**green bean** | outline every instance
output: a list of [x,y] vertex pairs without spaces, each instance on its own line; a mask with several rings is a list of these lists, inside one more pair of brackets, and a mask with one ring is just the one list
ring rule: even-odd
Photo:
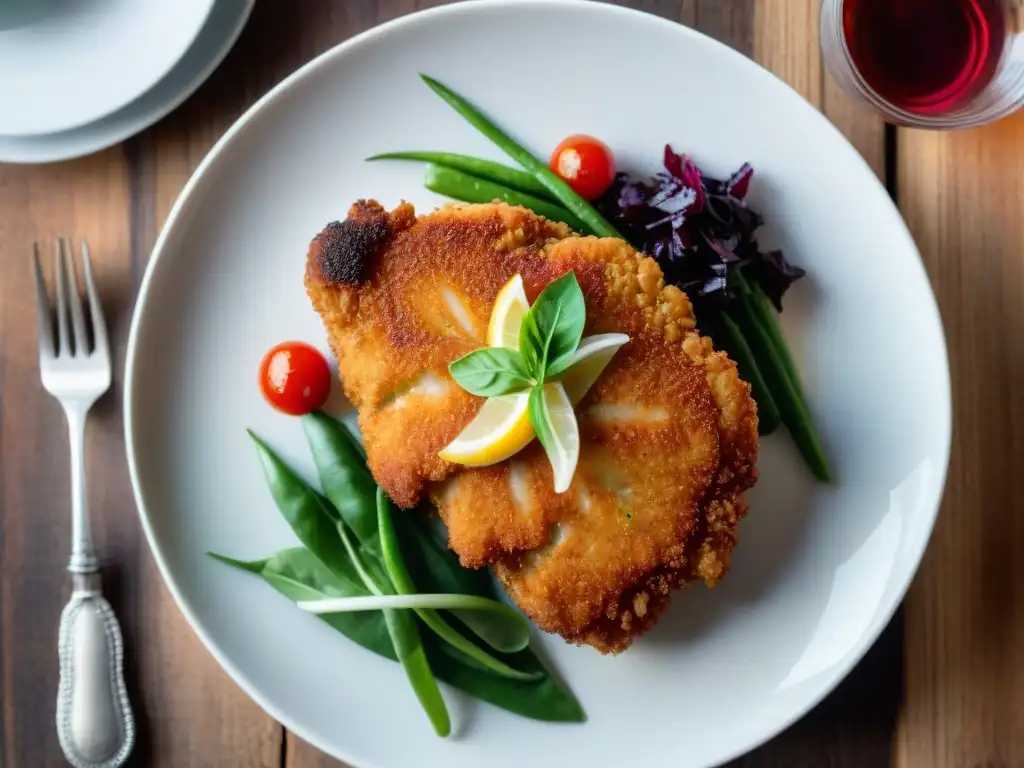
[[407,611],[397,610],[384,610],[384,617],[399,661],[405,670],[407,677],[438,736],[447,737],[451,732],[451,724],[446,705],[426,654],[425,648],[414,618]]
[[540,183],[580,221],[586,225],[585,229],[598,236],[624,239],[610,223],[566,182],[551,170],[547,165],[510,137],[466,100],[433,78],[421,74],[421,79],[471,124],[517,162]]
[[751,345],[760,368],[778,406],[783,421],[812,472],[820,481],[827,482],[831,481],[831,471],[815,430],[807,407],[796,385],[790,378],[784,362],[784,354],[778,347],[766,325],[775,322],[773,317],[764,318],[758,311],[754,295],[741,271],[734,272],[740,295],[738,318],[742,329]]
[[[403,514],[395,520],[397,533],[406,555],[406,565],[414,576],[413,581],[423,591],[475,595],[492,599],[499,599],[493,583],[484,569],[475,570],[461,567],[457,556],[426,529],[426,520]],[[523,651],[529,645],[529,635],[523,633],[520,622],[508,620],[505,616],[491,613],[453,609],[449,612],[491,648],[502,653],[511,654]]]
[[751,384],[753,398],[758,406],[759,433],[766,436],[777,430],[781,420],[779,409],[767,385],[748,342],[738,325],[725,311],[718,316],[719,324],[718,333],[722,345],[735,360],[742,378]]
[[588,227],[569,211],[559,205],[493,182],[478,178],[454,169],[432,163],[427,166],[424,178],[424,185],[432,191],[469,203],[490,203],[496,200],[501,200],[511,205],[524,207],[543,217],[555,221],[563,222],[574,230],[583,234],[589,233]]
[[755,303],[755,310],[759,316],[763,316],[767,320],[763,324],[774,342],[785,366],[786,372],[801,398],[806,403],[806,399],[803,393],[798,372],[780,328],[773,316],[769,298],[758,281],[748,281],[741,276],[748,286],[753,294]]
[[[409,682],[438,735],[445,737],[449,735],[451,730],[450,718],[442,695],[429,663],[419,630],[413,617],[405,610],[383,609],[386,625],[399,661],[406,673]],[[340,537],[367,590],[373,595],[394,594],[393,585],[385,578],[376,580],[368,574],[342,522],[338,527]]]
[[494,182],[557,203],[557,200],[548,189],[531,175],[521,170],[492,161],[462,154],[434,151],[403,151],[378,154],[366,159],[370,161],[385,159],[406,160],[428,162],[458,170],[482,179]]
[[[542,674],[522,672],[511,667],[477,646],[451,626],[435,609],[415,609],[416,614],[438,637],[496,674],[514,679],[527,680],[538,680]],[[376,497],[380,534],[385,566],[398,595],[412,595],[418,592],[402,557],[390,512],[388,499],[383,489],[378,487]],[[528,633],[526,625],[522,622],[523,632]]]
[[[360,646],[389,659],[403,662],[406,673],[436,730],[442,735],[450,734],[448,714],[434,676],[496,706],[532,719],[560,722],[580,722],[586,718],[573,694],[556,682],[529,648],[500,656],[500,661],[537,681],[502,677],[438,639],[432,632],[420,637],[415,616],[403,608],[319,615],[320,619]],[[275,503],[304,546],[284,550],[267,559],[247,562],[209,552],[209,556],[229,566],[261,576],[271,587],[294,602],[395,593],[390,580],[368,550],[357,543],[337,510],[250,431]],[[435,589],[437,584],[454,585],[455,590],[490,598],[494,594],[492,583],[477,572],[460,568],[454,555],[403,515],[400,533],[415,532],[410,550],[425,584]],[[358,460],[353,464],[367,472],[358,443],[344,430],[340,437],[354,447]],[[479,610],[451,611],[468,617],[493,614]]]

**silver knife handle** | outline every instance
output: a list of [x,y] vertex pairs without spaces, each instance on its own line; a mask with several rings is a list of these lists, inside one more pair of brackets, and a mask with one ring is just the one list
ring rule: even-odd
[[59,640],[60,680],[57,702],[56,724],[60,743],[68,762],[76,768],[116,768],[124,763],[134,744],[135,727],[123,677],[123,644],[119,624],[109,604],[100,593],[98,574],[74,574],[74,590],[71,599],[62,613]]

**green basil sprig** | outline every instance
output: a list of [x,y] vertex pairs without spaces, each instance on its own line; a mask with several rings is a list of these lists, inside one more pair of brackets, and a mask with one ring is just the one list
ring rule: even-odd
[[523,319],[519,338],[520,352],[529,370],[540,384],[546,381],[549,365],[571,356],[578,346],[582,337],[586,316],[584,298],[574,273],[571,271],[547,286]]
[[570,271],[547,286],[530,308],[522,323],[519,340],[519,350],[489,347],[474,351],[450,364],[449,371],[460,386],[471,393],[486,397],[503,396],[542,387],[544,383],[561,379],[572,367],[565,364],[579,346],[585,325],[586,311],[583,294],[574,273]]
[[518,350],[489,347],[477,350],[451,363],[448,369],[456,382],[464,389],[479,396],[496,397],[529,392],[529,417],[534,430],[554,466],[556,453],[561,449],[555,434],[544,392],[545,384],[563,379],[578,365],[586,362],[587,354],[576,355],[582,341],[586,318],[584,297],[573,270],[546,286],[525,315],[520,329]]

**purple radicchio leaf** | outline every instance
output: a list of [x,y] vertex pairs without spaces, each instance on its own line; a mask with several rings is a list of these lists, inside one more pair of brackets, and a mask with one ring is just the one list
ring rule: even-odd
[[806,270],[791,264],[779,249],[762,254],[760,259],[754,263],[754,275],[768,297],[778,311],[782,313],[782,298],[785,293],[794,282],[805,276]]
[[725,194],[737,201],[742,201],[746,198],[754,171],[753,167],[748,163],[744,163],[739,170],[734,173],[725,184]]
[[755,238],[756,230],[764,223],[762,217],[745,204],[755,170],[746,162],[725,181],[703,175],[691,157],[674,151],[667,143],[664,149],[664,171],[642,181],[620,173],[610,188],[593,205],[614,224],[632,245],[658,262],[664,274],[666,283],[675,285],[692,297],[699,316],[702,311],[717,312],[728,308],[738,295],[730,281],[732,272],[739,267],[760,284],[776,308],[781,311],[782,297],[794,281],[803,277],[805,272],[787,261],[781,252],[762,252]]

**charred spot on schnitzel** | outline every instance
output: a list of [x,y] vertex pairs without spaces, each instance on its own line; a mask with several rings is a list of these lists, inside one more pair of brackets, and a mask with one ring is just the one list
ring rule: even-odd
[[[733,361],[697,332],[691,302],[681,290],[666,284],[658,264],[617,238],[582,237],[523,208],[499,204],[449,205],[418,217],[407,203],[387,214],[387,236],[364,266],[360,284],[324,282],[307,270],[306,289],[326,328],[347,396],[355,404],[373,478],[400,507],[411,508],[428,497],[447,526],[450,545],[467,568],[491,567],[511,598],[541,629],[607,653],[621,652],[655,623],[678,588],[696,580],[713,587],[727,572],[740,521],[748,512],[744,493],[756,483],[757,408]],[[472,420],[484,400],[458,387],[447,370],[452,361],[485,345],[488,320],[498,292],[512,276],[521,274],[529,301],[569,269],[576,274],[586,303],[586,334],[621,332],[630,337],[576,408],[581,440],[579,465],[567,493],[554,493],[551,466],[537,440],[505,462],[473,469],[446,462],[437,455]],[[357,221],[376,203],[360,202],[349,213]]]
[[379,204],[360,202],[354,206],[349,218],[329,223],[318,236],[319,251],[315,262],[322,278],[326,283],[356,285],[361,282],[367,264],[374,256],[388,235],[388,215]]

